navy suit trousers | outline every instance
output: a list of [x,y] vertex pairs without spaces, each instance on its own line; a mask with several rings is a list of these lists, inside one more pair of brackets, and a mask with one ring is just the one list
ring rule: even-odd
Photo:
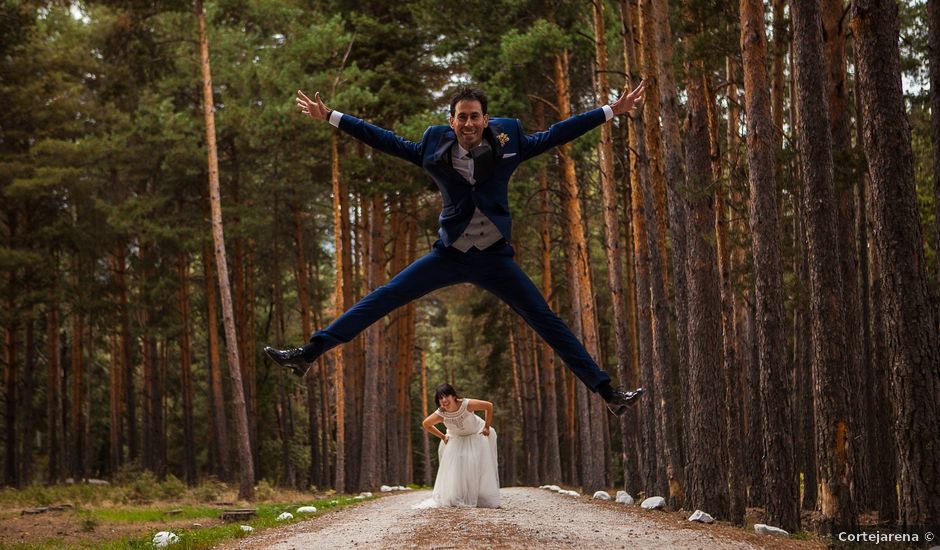
[[568,367],[587,387],[596,392],[600,385],[610,381],[609,374],[601,370],[582,344],[560,318],[551,310],[538,289],[513,259],[514,252],[511,245],[501,242],[483,251],[473,248],[465,253],[450,247],[444,247],[439,240],[430,252],[407,267],[384,285],[374,290],[353,306],[326,328],[315,333],[304,347],[305,360],[312,361],[330,349],[350,341],[369,326],[397,308],[437,289],[461,283],[471,283],[492,293],[506,303],[528,323],[542,339],[548,343]]

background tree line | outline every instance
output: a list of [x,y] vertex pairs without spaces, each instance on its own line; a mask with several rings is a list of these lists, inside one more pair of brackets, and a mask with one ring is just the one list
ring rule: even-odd
[[[565,483],[588,491],[618,486],[741,523],[746,506],[763,506],[767,522],[798,530],[801,509],[818,510],[825,526],[854,524],[861,512],[876,511],[881,522],[923,525],[940,517],[940,467],[931,452],[940,447],[937,244],[940,227],[938,64],[940,16],[934,1],[739,0],[502,1],[476,5],[418,0],[395,2],[220,0],[205,5],[220,186],[242,399],[234,399],[210,226],[209,170],[197,18],[201,2],[3,0],[0,21],[0,193],[3,354],[3,481],[11,487],[145,470],[195,483],[210,476],[226,481],[268,479],[287,486],[366,490],[382,484],[431,483],[437,454],[418,424],[433,406],[433,386],[449,380],[466,395],[495,401],[502,484]],[[300,381],[261,359],[267,343],[297,344],[425,251],[435,239],[439,197],[419,170],[362,146],[325,124],[312,124],[293,111],[294,90],[321,91],[329,105],[417,140],[427,125],[445,123],[447,96],[459,83],[474,83],[489,92],[491,115],[519,117],[530,132],[603,103],[642,78],[648,83],[643,109],[520,167],[511,187],[517,260],[602,365],[624,385],[649,388],[641,406],[616,419],[575,379],[523,322],[492,296],[458,286],[407,306],[324,358]],[[239,469],[234,402],[244,401],[250,470]]]

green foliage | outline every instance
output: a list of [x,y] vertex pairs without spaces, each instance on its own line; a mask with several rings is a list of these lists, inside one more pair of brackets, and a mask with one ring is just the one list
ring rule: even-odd
[[200,502],[216,502],[225,490],[226,488],[224,484],[216,480],[205,480],[192,490],[193,497]]

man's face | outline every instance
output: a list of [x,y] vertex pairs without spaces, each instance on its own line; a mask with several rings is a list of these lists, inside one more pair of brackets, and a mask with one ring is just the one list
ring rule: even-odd
[[468,151],[482,142],[483,131],[488,125],[488,115],[483,114],[480,102],[476,100],[461,100],[455,106],[454,114],[450,119],[450,126],[455,131],[458,143]]

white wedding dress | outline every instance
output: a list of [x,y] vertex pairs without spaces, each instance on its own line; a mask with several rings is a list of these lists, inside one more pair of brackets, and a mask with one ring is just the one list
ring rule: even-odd
[[467,409],[469,399],[461,399],[458,411],[448,412],[439,408],[436,413],[443,417],[449,443],[439,442],[439,468],[433,491],[433,496],[417,506],[421,508],[440,507],[478,507],[495,508],[501,505],[497,464],[497,433],[491,426],[487,437],[480,433],[485,424],[484,420]]

